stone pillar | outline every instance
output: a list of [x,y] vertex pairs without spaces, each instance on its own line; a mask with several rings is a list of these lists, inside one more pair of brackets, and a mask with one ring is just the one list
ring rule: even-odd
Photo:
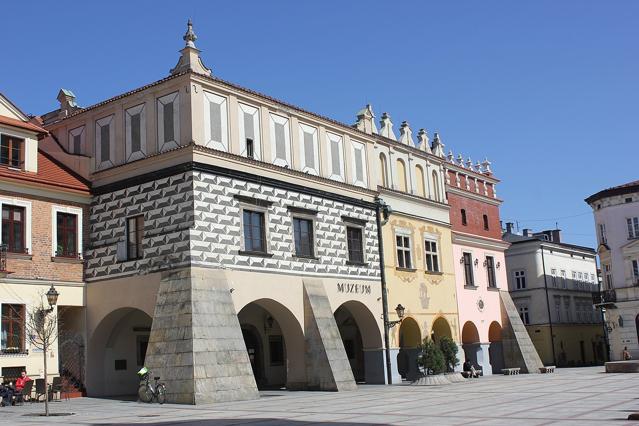
[[332,391],[356,390],[357,388],[349,361],[347,357],[335,319],[322,281],[317,279],[304,279],[304,320],[306,356],[307,381],[309,389]]
[[477,355],[478,359],[478,362],[482,369],[483,375],[492,375],[492,367],[490,363],[490,358],[489,351],[490,343],[481,343],[480,348]]
[[[399,372],[397,358],[399,354],[400,348],[391,348],[390,350],[391,368],[391,372],[392,384],[402,384],[402,378]],[[384,363],[385,367],[387,365]],[[386,367],[385,370],[386,372]]]
[[160,376],[167,388],[167,401],[173,403],[194,404],[253,399],[259,396],[237,316],[232,300],[224,271],[198,268],[187,268],[163,273],[159,288],[145,362],[154,375]]

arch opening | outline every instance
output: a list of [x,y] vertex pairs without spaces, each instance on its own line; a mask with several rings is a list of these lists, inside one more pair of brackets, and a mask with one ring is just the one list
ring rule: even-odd
[[431,337],[435,342],[439,342],[440,339],[445,336],[452,339],[452,332],[449,324],[447,320],[443,317],[438,317],[434,322],[432,328]]
[[293,314],[281,304],[271,299],[261,299],[252,302],[243,307],[238,314],[238,318],[258,389],[302,389],[306,383],[304,358],[305,350],[303,333],[299,323]]
[[489,358],[492,369],[492,371],[496,371],[498,372],[505,367],[504,357],[503,357],[502,334],[502,327],[497,321],[493,321],[490,325],[488,334],[489,346]]
[[374,315],[363,303],[356,301],[348,301],[339,306],[334,315],[346,353],[356,382],[365,383],[384,383],[383,364],[382,337]]
[[462,347],[464,351],[465,359],[470,361],[474,366],[480,366],[479,359],[479,353],[481,350],[480,340],[478,330],[474,323],[468,320],[464,325],[462,329]]
[[399,351],[397,357],[397,365],[398,371],[402,378],[411,381],[415,380],[418,376],[419,370],[417,363],[417,358],[419,350],[418,346],[421,344],[421,331],[417,322],[412,317],[407,317],[401,322],[399,330]]
[[139,383],[136,373],[144,364],[152,322],[152,318],[147,314],[139,309],[126,307],[114,310],[102,319],[90,338],[89,343],[87,361],[87,390],[90,396],[101,396],[126,397],[137,394],[137,390]]

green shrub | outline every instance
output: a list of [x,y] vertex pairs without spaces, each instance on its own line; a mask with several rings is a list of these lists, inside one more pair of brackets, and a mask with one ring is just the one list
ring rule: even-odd
[[457,344],[448,336],[440,337],[439,343],[439,347],[443,355],[447,371],[450,372],[454,371],[455,366],[459,363],[459,359],[457,358],[458,348]]
[[427,336],[419,347],[420,353],[418,360],[419,365],[424,368],[427,374],[439,374],[444,372],[446,368],[444,356],[439,346],[429,338]]

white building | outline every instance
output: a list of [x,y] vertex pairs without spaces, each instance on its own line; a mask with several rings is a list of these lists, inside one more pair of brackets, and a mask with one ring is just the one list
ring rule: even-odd
[[609,338],[612,361],[621,359],[623,348],[627,346],[634,358],[639,357],[639,189],[639,180],[603,190],[589,197],[585,200],[593,210],[598,241],[598,248],[604,288],[603,296],[607,304],[606,320],[609,332]]
[[506,267],[509,291],[534,344],[542,360],[545,365],[571,366],[600,364],[604,361],[605,351],[604,332],[601,323],[600,314],[592,306],[592,292],[598,292],[598,283],[596,273],[596,253],[594,249],[561,242],[559,229],[534,233],[526,228],[521,236],[512,232],[512,223],[508,223],[503,239],[512,244],[506,251]]

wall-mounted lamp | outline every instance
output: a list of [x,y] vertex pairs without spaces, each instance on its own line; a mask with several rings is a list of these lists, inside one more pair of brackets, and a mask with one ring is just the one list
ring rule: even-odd
[[477,258],[475,258],[474,262],[474,266],[477,266],[479,262]]
[[460,259],[460,264],[463,264],[464,262],[464,257],[463,255]]
[[501,265],[499,261],[498,261],[496,265],[496,268],[499,269]]
[[399,320],[393,321],[389,321],[385,324],[389,329],[402,322],[403,319],[405,314],[405,308],[400,304],[399,303],[395,309],[396,313],[399,318]]
[[487,267],[487,262],[488,264],[487,259],[485,259],[483,263],[483,266],[486,267]]
[[264,325],[265,331],[266,332],[267,332],[273,329],[274,322],[274,318],[272,316],[268,315],[265,319]]

